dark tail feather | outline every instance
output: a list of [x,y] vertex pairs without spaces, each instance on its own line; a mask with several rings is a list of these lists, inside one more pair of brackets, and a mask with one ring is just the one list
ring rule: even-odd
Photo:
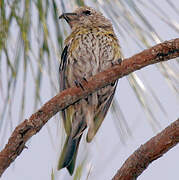
[[70,136],[66,138],[66,142],[65,143],[61,154],[60,157],[58,164],[58,170],[62,169],[62,168],[66,167],[70,174],[72,175],[75,167],[75,165],[78,149],[79,144],[81,137],[81,136],[78,138],[73,138]]
[[69,165],[67,167],[68,172],[72,175],[74,171],[75,167],[76,159],[78,151],[80,141],[81,137],[81,136],[78,138],[77,139],[76,151],[74,153],[73,158]]

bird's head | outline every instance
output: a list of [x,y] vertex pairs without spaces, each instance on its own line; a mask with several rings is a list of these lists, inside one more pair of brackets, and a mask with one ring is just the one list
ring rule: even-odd
[[97,11],[92,8],[88,7],[81,7],[77,9],[72,13],[64,13],[58,17],[61,18],[59,19],[63,18],[65,19],[72,29],[73,30],[80,27],[95,27],[108,28],[112,28],[112,25],[110,21],[102,15],[103,14]]

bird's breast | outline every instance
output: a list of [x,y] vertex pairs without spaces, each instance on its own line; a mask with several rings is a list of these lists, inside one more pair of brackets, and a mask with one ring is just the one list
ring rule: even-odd
[[94,75],[112,66],[112,64],[120,58],[120,48],[117,40],[112,32],[107,32],[95,29],[89,29],[88,31],[84,31],[76,33],[71,41],[69,49],[68,61],[68,65],[69,71],[73,74],[71,78],[73,79],[74,78],[78,79],[84,77],[88,78],[89,77]]

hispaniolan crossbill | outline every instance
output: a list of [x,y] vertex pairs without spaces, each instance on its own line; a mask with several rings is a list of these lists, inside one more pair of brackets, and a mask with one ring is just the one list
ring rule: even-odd
[[[111,22],[99,12],[89,7],[81,7],[72,13],[64,13],[58,18],[64,18],[70,26],[72,30],[71,34],[65,39],[65,47],[62,53],[60,68],[60,90],[63,90],[73,86],[78,82],[85,79],[86,81],[92,76],[116,64],[120,63],[121,59],[120,47],[112,26]],[[67,136],[58,164],[58,169],[66,167],[71,175],[74,170],[75,164],[79,143],[85,129],[88,128],[88,131],[86,139],[88,143],[92,140],[98,130],[104,119],[112,101],[115,92],[117,81],[103,88],[83,99],[63,110],[62,115],[64,125]]]

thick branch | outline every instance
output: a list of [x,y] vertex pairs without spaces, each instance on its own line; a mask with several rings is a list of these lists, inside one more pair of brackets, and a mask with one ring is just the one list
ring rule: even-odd
[[37,133],[46,123],[51,117],[61,110],[67,107],[80,99],[85,97],[97,90],[111,83],[120,78],[146,66],[152,64],[171,59],[179,56],[179,39],[175,39],[173,40],[164,42],[142,52],[130,58],[126,59],[119,65],[115,65],[111,68],[92,77],[88,79],[88,83],[84,83],[83,86],[85,90],[76,87],[70,88],[58,94],[45,104],[35,113],[29,118],[16,127],[4,149],[0,153],[0,177],[5,170],[16,158],[22,151],[25,147],[27,140]]
[[127,159],[123,165],[118,171],[114,177],[113,180],[135,180],[148,166],[151,162],[159,158],[173,147],[179,142],[179,119],[173,123],[146,143],[139,148]]

